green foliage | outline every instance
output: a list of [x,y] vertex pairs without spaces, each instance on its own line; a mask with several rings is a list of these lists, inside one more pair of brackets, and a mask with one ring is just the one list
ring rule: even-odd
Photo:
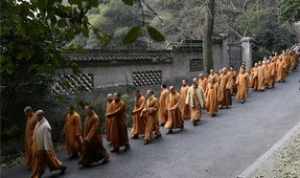
[[134,26],[136,27],[132,27],[129,31],[125,37],[123,41],[126,44],[130,44],[134,42],[141,36],[142,36],[143,33],[142,28],[141,26]]
[[280,17],[282,21],[286,21],[293,22],[300,20],[300,0],[280,0]]
[[147,29],[148,33],[152,40],[153,39],[155,41],[160,42],[165,41],[165,37],[160,33],[162,32],[160,32],[155,28],[149,25],[148,24]]

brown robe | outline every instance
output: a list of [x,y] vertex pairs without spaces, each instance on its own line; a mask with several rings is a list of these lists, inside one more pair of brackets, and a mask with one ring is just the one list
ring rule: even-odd
[[135,105],[133,111],[132,110],[133,126],[131,132],[132,136],[137,136],[142,135],[144,134],[145,126],[145,121],[141,114],[141,113],[144,108],[145,102],[145,97],[143,96],[141,96],[136,100]]
[[108,113],[107,112],[107,116],[112,117],[111,130],[110,129],[111,140],[112,146],[117,149],[122,146],[126,146],[129,144],[127,127],[126,120],[126,107],[125,103],[121,100],[119,101],[114,101],[112,104],[112,112]]
[[164,127],[167,129],[171,129],[182,128],[184,127],[184,122],[182,118],[181,112],[179,108],[180,98],[180,94],[177,92],[174,93],[170,92],[168,97],[167,100],[167,106],[168,118],[166,123]]
[[80,115],[76,112],[75,112],[72,114],[68,113],[65,119],[64,131],[65,137],[65,148],[68,154],[72,156],[77,154],[80,153],[81,147],[81,139],[80,141],[81,133],[81,124]]
[[182,118],[185,120],[189,120],[190,118],[190,109],[188,105],[187,105],[185,101],[186,101],[187,94],[188,94],[189,87],[187,84],[186,86],[182,86],[180,90],[180,111],[181,109]]
[[237,101],[241,102],[242,101],[246,101],[246,100],[248,96],[248,86],[249,80],[248,75],[247,73],[241,74],[243,73],[240,73],[237,78],[236,85],[237,83],[238,89],[236,96]]
[[167,99],[169,93],[168,89],[163,89],[161,92],[159,100],[159,107],[160,105],[159,112],[159,116],[160,122],[161,124],[165,124],[166,120],[167,122],[167,117],[168,117],[166,105]]
[[106,150],[103,145],[102,141],[102,137],[100,133],[100,121],[98,115],[94,112],[91,116],[87,116],[84,121],[83,136],[83,147],[80,162],[78,162],[84,166],[88,166],[93,163],[97,162],[103,159],[108,159],[109,156]]
[[223,95],[219,97],[219,102],[222,107],[229,107],[227,106],[231,105],[231,93],[230,88],[227,88],[228,82],[230,82],[231,74],[227,72],[226,73],[226,74],[221,75],[220,84],[220,86],[218,87],[220,94],[218,95]]
[[31,169],[33,165],[33,157],[34,153],[33,142],[33,132],[37,122],[36,116],[35,118],[34,113],[30,113],[27,117],[26,123],[25,136],[25,163],[28,168]]
[[142,113],[142,114],[145,119],[145,129],[144,140],[149,141],[151,141],[154,137],[152,136],[157,135],[161,135],[159,129],[159,121],[158,117],[159,105],[158,99],[154,96],[150,96],[150,97],[146,99],[146,101],[144,109]]
[[265,79],[265,75],[264,77],[265,73],[264,71],[265,69],[264,65],[260,65],[259,67],[258,65],[257,72],[258,80],[258,84],[257,88],[259,91],[263,91],[265,88],[265,81],[264,83]]

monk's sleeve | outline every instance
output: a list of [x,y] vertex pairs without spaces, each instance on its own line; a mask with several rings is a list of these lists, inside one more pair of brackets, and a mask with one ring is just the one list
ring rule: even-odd
[[86,138],[87,141],[91,141],[91,140],[94,136],[95,134],[96,136],[99,125],[99,121],[98,123],[97,119],[93,119],[92,123],[91,124],[92,126],[87,135]]

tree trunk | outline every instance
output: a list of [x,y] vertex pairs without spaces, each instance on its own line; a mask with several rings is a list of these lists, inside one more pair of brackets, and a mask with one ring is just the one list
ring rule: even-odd
[[214,21],[215,9],[215,0],[208,0],[207,7],[206,6],[205,21],[203,39],[203,60],[204,70],[209,73],[209,69],[213,69],[214,64],[213,63],[213,53],[212,49],[213,45],[213,41],[212,36],[213,38]]

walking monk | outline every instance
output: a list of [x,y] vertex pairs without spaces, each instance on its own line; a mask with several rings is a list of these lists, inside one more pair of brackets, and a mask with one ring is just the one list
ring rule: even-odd
[[144,143],[145,145],[150,143],[154,138],[160,138],[161,136],[161,134],[159,130],[159,121],[158,117],[159,105],[158,99],[154,96],[154,92],[151,90],[147,90],[145,107],[144,108],[142,111],[141,115],[143,115],[141,117],[145,118],[145,130]]
[[100,121],[98,116],[92,107],[92,106],[88,105],[86,106],[85,107],[86,117],[84,121],[83,136],[81,139],[83,143],[83,147],[81,157],[79,163],[80,164],[85,167],[88,167],[98,163],[102,160],[102,163],[106,163],[109,159],[109,156],[106,150],[103,145],[102,141],[102,137],[99,130],[100,128]]
[[144,109],[145,101],[145,97],[141,95],[140,91],[138,89],[136,92],[135,105],[133,111],[132,110],[133,126],[131,131],[132,137],[130,138],[135,139],[137,139],[139,136],[144,134],[145,125],[145,121],[141,114],[142,110]]
[[190,109],[188,104],[186,104],[186,98],[188,93],[189,87],[187,84],[186,80],[183,80],[182,83],[182,85],[180,89],[180,108],[182,116],[182,119],[187,120],[191,119],[190,118]]
[[81,139],[80,141],[81,133],[81,121],[80,116],[76,111],[75,113],[75,108],[72,106],[70,106],[69,111],[66,116],[65,119],[64,129],[65,141],[65,148],[67,152],[70,157],[70,159],[78,157],[79,154],[81,149]]
[[191,116],[191,120],[194,126],[196,126],[201,119],[201,108],[204,108],[205,105],[204,92],[201,87],[198,86],[198,83],[196,78],[194,78],[193,81],[192,85],[189,89],[187,95],[185,104],[186,103],[190,108]]
[[265,75],[264,77],[265,71],[264,72],[265,68],[262,62],[263,61],[259,61],[259,64],[257,68],[258,83],[257,90],[260,91],[264,91],[265,89],[265,81],[264,83],[265,79]]
[[25,139],[25,163],[29,170],[30,169],[31,169],[33,165],[33,154],[34,156],[33,150],[34,152],[33,148],[32,143],[33,145],[33,132],[37,122],[37,118],[36,118],[34,113],[31,107],[29,106],[28,106],[24,108],[24,111],[26,119]]
[[241,102],[243,104],[246,100],[248,96],[248,90],[249,78],[247,73],[246,73],[244,68],[242,66],[240,69],[240,72],[237,78],[237,81],[236,82],[238,90],[236,96],[237,101]]
[[32,170],[32,178],[41,178],[47,166],[49,167],[50,171],[53,171],[60,170],[60,174],[64,174],[66,167],[62,165],[61,161],[57,159],[54,149],[52,140],[51,135],[51,127],[49,123],[45,117],[45,114],[43,110],[37,110],[36,113],[37,123],[34,130],[33,136],[33,140],[35,147],[34,158]]
[[165,128],[168,129],[167,135],[173,133],[173,129],[181,128],[179,129],[183,130],[184,128],[184,122],[179,108],[180,100],[180,95],[176,90],[174,86],[170,86],[168,98],[167,96],[167,107],[168,117],[167,121],[165,125]]
[[198,87],[202,87],[202,89],[205,93],[207,87],[208,81],[207,75],[206,77],[203,73],[200,73],[198,76]]
[[217,96],[218,84],[215,77],[211,77],[208,82],[208,85],[206,95],[206,107],[207,111],[212,117],[216,116],[216,115],[218,111],[218,100]]
[[[109,143],[111,140],[111,134],[110,136],[111,130],[110,132],[111,128],[112,118],[110,117],[106,117],[106,138]],[[112,112],[112,108],[113,96],[110,92],[107,96],[106,109],[106,113],[108,113]]]
[[161,91],[159,101],[159,108],[160,106],[159,113],[159,117],[161,126],[165,126],[164,125],[167,119],[167,114],[166,103],[167,97],[169,93],[169,92],[166,85],[164,83],[161,87]]
[[231,93],[230,88],[228,83],[229,83],[231,78],[231,74],[228,71],[226,67],[224,69],[223,67],[222,73],[220,79],[220,84],[219,89],[221,93],[222,97],[221,95],[220,102],[221,108],[225,108],[228,109],[231,104]]
[[114,148],[110,151],[118,153],[119,152],[119,148],[123,146],[125,147],[124,151],[128,151],[130,147],[128,138],[128,134],[126,120],[126,107],[124,101],[121,100],[120,95],[119,93],[115,93],[114,96],[114,100],[112,104],[112,112],[106,114],[107,117],[112,117],[111,130],[110,129],[111,143],[113,147]]

